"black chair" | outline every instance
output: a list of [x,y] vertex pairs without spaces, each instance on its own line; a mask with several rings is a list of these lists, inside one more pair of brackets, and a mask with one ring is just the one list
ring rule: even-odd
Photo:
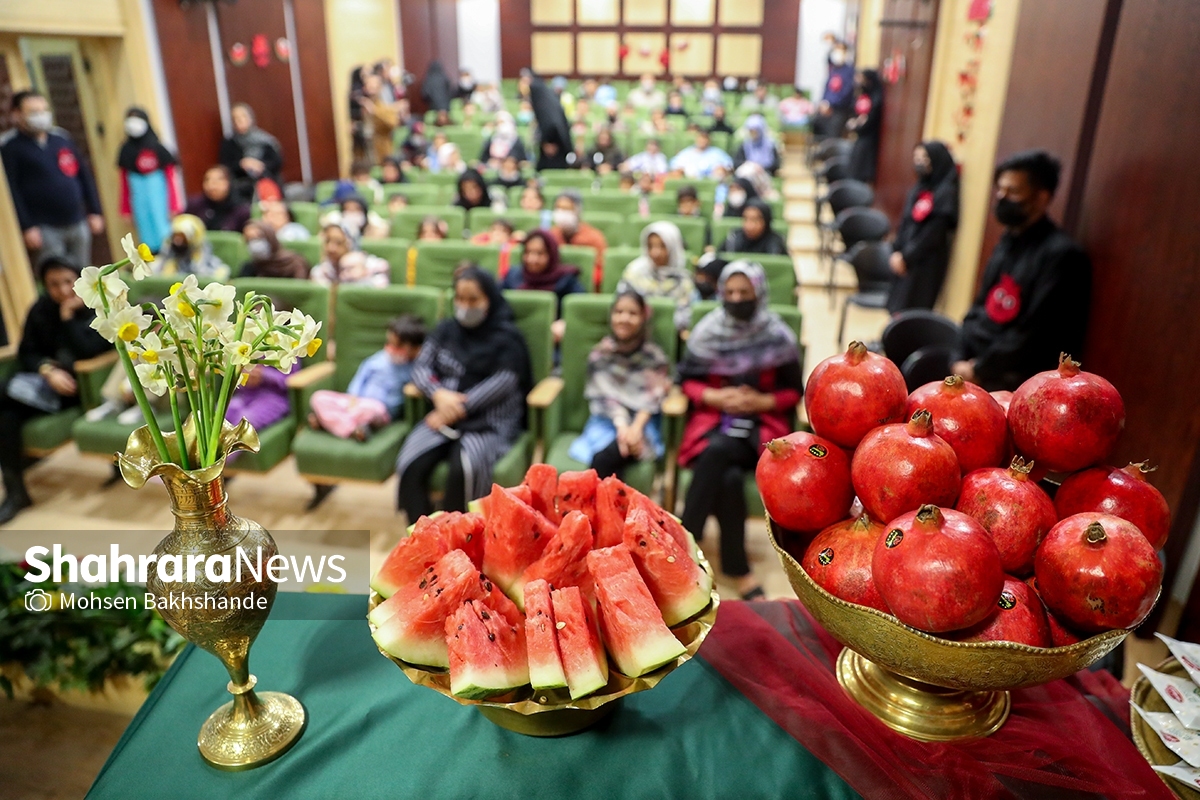
[[835,182],[829,186],[828,192],[817,197],[815,201],[815,220],[818,226],[819,238],[818,258],[820,264],[832,257],[832,245],[834,230],[834,222],[821,222],[822,208],[827,202],[835,217],[846,209],[856,207],[869,207],[873,202],[875,196],[872,188],[867,184],[851,179],[844,179]]
[[[834,222],[834,227],[843,244],[843,252],[848,253],[859,242],[880,242],[886,237],[890,229],[889,220],[883,212],[875,208],[847,208],[837,215]],[[831,310],[835,304],[835,260],[829,259],[827,290],[829,295]]]
[[939,346],[953,347],[957,342],[959,334],[959,325],[943,315],[924,309],[911,309],[899,313],[889,321],[882,334],[881,338],[884,354],[900,368],[911,355],[924,347]]
[[848,158],[854,144],[850,140],[838,137],[828,137],[814,140],[814,145],[809,152],[809,168],[822,164],[832,158]]
[[837,181],[845,179],[847,176],[849,165],[849,160],[848,156],[840,156],[827,159],[815,174],[818,187],[823,184],[827,186]]
[[859,242],[847,253],[841,257],[854,268],[858,285],[856,292],[846,298],[840,317],[837,342],[840,349],[844,340],[844,332],[849,306],[854,305],[864,308],[885,309],[894,278],[888,266],[888,261],[892,251],[891,244],[884,242]]
[[953,345],[938,344],[921,347],[906,358],[900,369],[910,393],[922,386],[929,383],[943,380],[950,372],[953,355]]

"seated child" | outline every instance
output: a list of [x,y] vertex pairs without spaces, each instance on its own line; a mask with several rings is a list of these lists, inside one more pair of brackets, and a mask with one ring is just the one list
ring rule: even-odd
[[503,245],[519,241],[521,240],[514,237],[514,227],[511,222],[504,219],[495,219],[487,230],[473,236],[470,241],[474,244],[491,245]]
[[363,161],[358,161],[353,164],[350,171],[351,181],[357,194],[366,199],[369,204],[376,204],[383,201],[383,192],[381,184],[372,177],[370,163]]
[[418,228],[416,241],[440,241],[447,238],[448,230],[448,226],[445,221],[435,216],[430,215],[422,219]]
[[511,155],[505,157],[502,161],[494,179],[492,181],[492,185],[505,187],[506,189],[522,185],[525,181],[520,169],[518,160],[515,156]]
[[392,195],[388,198],[387,205],[388,214],[391,215],[404,210],[408,207],[408,198],[403,194],[397,193]]

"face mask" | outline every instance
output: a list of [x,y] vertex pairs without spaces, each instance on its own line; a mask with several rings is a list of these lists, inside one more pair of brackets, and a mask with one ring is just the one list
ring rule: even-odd
[[366,223],[366,218],[364,214],[360,212],[348,212],[343,215],[343,223],[348,227],[355,231],[361,231]]
[[706,100],[713,101],[720,101],[722,97],[721,89],[714,87],[704,88],[703,96]]
[[270,257],[271,253],[271,248],[269,243],[266,239],[258,238],[247,241],[247,249],[252,260],[264,260]]
[[838,50],[834,50],[830,56],[830,61],[835,65],[840,66],[844,64],[846,60],[846,55],[844,51]]
[[506,122],[497,123],[496,130],[496,134],[502,138],[510,138],[516,136],[516,129],[514,124]]
[[563,209],[554,209],[552,216],[553,224],[561,229],[574,230],[578,227],[579,218],[575,211]]
[[533,117],[532,111],[522,110],[517,113],[516,118],[519,124],[527,124],[532,121]]
[[459,324],[466,328],[472,329],[480,326],[484,321],[487,315],[487,308],[465,307],[455,305],[454,313],[455,317]]
[[172,253],[178,257],[185,256],[189,251],[189,246],[186,241],[181,243],[179,242],[172,241],[171,248]]
[[655,82],[651,81],[642,81],[641,86],[642,90],[647,93],[652,92],[655,88]]
[[994,209],[994,213],[997,220],[1003,225],[1010,227],[1019,227],[1027,221],[1028,215],[1020,203],[1007,198],[1002,198],[996,202]]
[[472,87],[472,82],[469,77],[465,77],[460,79],[460,87],[464,89],[468,89]]
[[28,126],[33,130],[40,133],[49,132],[52,127],[52,114],[48,111],[30,113],[26,118]]
[[757,307],[757,302],[754,298],[749,300],[735,301],[724,300],[723,305],[726,313],[735,319],[741,321],[748,321],[753,317]]
[[741,207],[746,201],[746,194],[744,191],[736,190],[738,191],[730,190],[727,197],[728,204],[734,207]]
[[130,138],[139,138],[147,133],[149,126],[147,121],[135,116],[130,116],[125,120],[124,127],[125,131]]
[[923,178],[929,176],[931,173],[931,167],[914,163],[913,167],[914,171],[918,178]]
[[716,292],[716,286],[708,281],[696,281],[695,286],[703,300],[710,300],[715,298]]

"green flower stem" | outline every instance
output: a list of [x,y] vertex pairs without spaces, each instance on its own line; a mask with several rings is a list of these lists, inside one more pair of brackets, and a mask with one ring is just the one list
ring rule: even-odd
[[[230,363],[225,369],[215,411],[212,430],[210,432],[210,452],[215,454],[218,444],[220,431],[226,414],[231,392],[232,378],[235,372],[240,376],[241,369]],[[239,316],[235,331],[234,341],[240,341],[245,329],[245,311]]]
[[180,454],[180,466],[186,471],[191,470],[190,461],[187,451],[187,444],[180,415],[177,396],[174,384],[173,370],[169,370],[168,374],[171,384],[168,390],[171,412]]
[[125,343],[118,338],[117,343],[117,349],[130,382],[133,393],[142,413],[154,442],[164,463],[173,463],[160,428],[133,365]]

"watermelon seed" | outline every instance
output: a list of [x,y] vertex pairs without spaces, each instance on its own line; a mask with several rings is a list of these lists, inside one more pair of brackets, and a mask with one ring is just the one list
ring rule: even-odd
[[497,639],[494,633],[488,632],[488,637],[489,641],[493,642]]
[[426,588],[427,584],[427,581],[423,579],[419,584],[419,588],[422,589]]
[[638,543],[640,547],[647,547],[647,542],[643,539],[638,541]]
[[493,586],[491,582],[489,581],[485,581],[485,586],[488,592],[490,592],[493,590]]
[[481,612],[481,618],[484,620],[490,620],[490,616],[486,611],[482,611],[484,612]]
[[675,558],[672,554],[672,556],[668,556],[666,560],[667,560],[668,563],[675,563]]
[[444,589],[440,587],[436,590],[435,595],[435,597],[440,596],[443,590]]
[[556,629],[560,630],[564,628],[565,628],[566,624],[565,621],[560,621],[556,622]]
[[423,600],[428,600],[429,596],[428,592],[423,595]]

